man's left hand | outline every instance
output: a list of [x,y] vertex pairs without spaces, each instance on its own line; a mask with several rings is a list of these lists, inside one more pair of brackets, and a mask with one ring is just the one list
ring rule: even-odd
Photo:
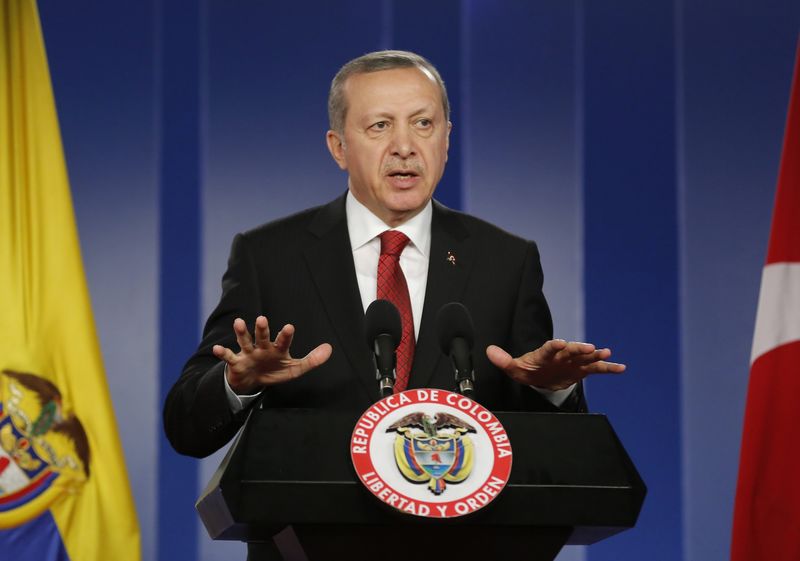
[[515,358],[498,346],[490,345],[486,350],[487,357],[493,364],[519,383],[551,390],[558,390],[567,388],[591,374],[616,374],[624,372],[626,365],[607,361],[612,354],[609,348],[597,349],[593,344],[578,342],[569,342],[559,339],[546,341],[540,348]]

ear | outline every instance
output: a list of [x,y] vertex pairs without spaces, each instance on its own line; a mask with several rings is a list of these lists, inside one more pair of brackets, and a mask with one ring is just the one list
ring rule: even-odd
[[448,121],[447,124],[446,140],[445,153],[445,163],[448,159],[449,145],[450,134],[453,126],[452,122]]
[[328,130],[326,136],[326,141],[329,152],[338,165],[342,170],[346,170],[347,168],[346,154],[344,140],[340,135],[340,134],[332,130]]

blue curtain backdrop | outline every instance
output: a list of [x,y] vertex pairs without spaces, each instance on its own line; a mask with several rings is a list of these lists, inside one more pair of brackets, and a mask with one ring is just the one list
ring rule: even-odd
[[325,151],[326,95],[330,79],[342,62],[372,49],[395,48],[418,50],[440,67],[452,97],[454,126],[449,165],[437,196],[447,204],[476,214],[539,242],[557,335],[611,346],[630,369],[624,377],[592,379],[588,387],[591,408],[608,415],[650,487],[638,527],[599,545],[565,550],[561,560],[710,561],[727,559],[749,352],[800,17],[796,0],[617,1],[355,0],[286,3],[268,0],[152,0],[140,3],[39,0],[86,268],[97,324],[143,533],[143,559],[210,560],[244,559],[242,544],[211,543],[194,514],[193,501],[217,465],[219,456],[201,462],[175,457],[161,436],[160,402],[199,335],[201,323],[219,296],[219,283],[232,236],[240,230],[332,198],[344,190],[346,180]]

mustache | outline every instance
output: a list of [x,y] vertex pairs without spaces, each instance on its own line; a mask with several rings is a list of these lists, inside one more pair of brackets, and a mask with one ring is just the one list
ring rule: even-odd
[[393,160],[384,164],[383,169],[383,174],[394,173],[399,173],[412,172],[420,176],[424,171],[424,167],[420,162],[414,161],[407,161]]

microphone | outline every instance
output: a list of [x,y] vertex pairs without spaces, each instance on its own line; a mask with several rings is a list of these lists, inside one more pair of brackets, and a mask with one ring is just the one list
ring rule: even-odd
[[474,343],[474,329],[472,320],[469,311],[462,303],[452,302],[443,306],[437,313],[436,321],[439,343],[443,353],[450,357],[454,370],[457,389],[460,393],[468,397],[473,397],[475,378],[471,353]]
[[385,397],[394,393],[396,358],[396,350],[402,337],[402,325],[400,315],[396,307],[387,300],[378,299],[372,302],[368,307],[365,314],[365,327],[367,339],[367,345],[374,351],[373,359],[376,370],[376,378],[379,382],[380,396]]

